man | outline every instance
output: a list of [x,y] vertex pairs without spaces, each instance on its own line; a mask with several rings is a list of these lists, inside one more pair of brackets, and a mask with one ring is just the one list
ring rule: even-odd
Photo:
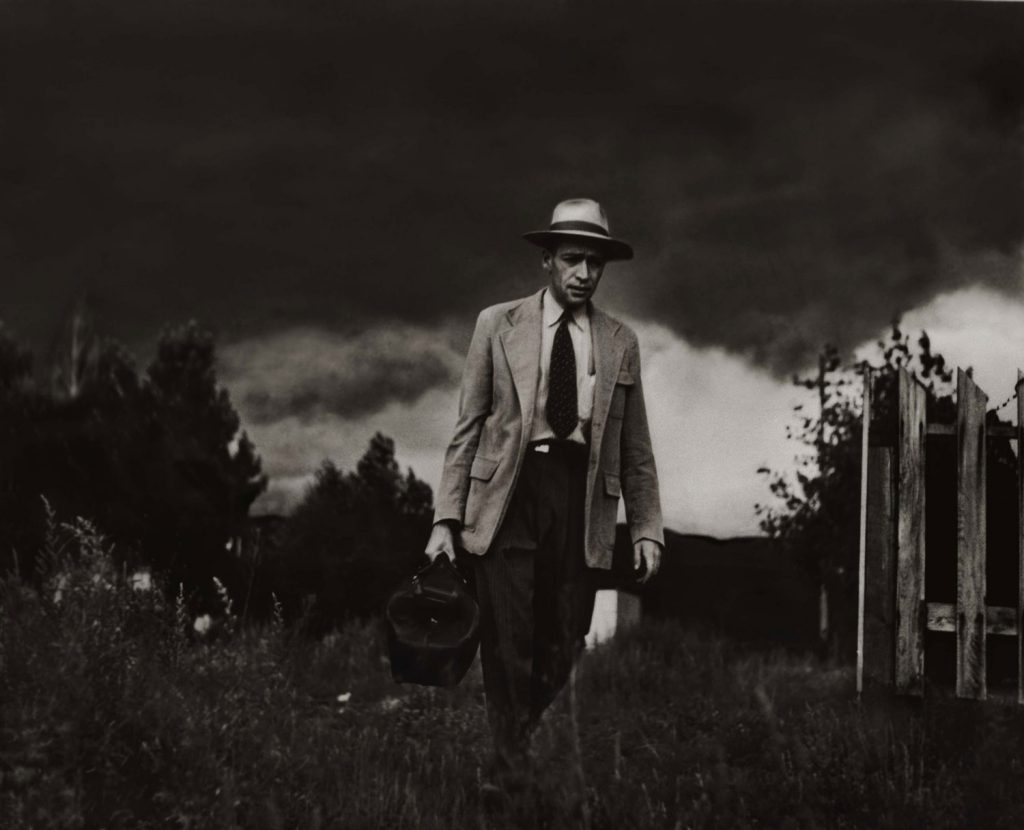
[[453,559],[457,550],[471,561],[481,613],[481,656],[486,696],[499,768],[514,768],[527,751],[530,732],[565,683],[589,626],[594,604],[593,569],[611,568],[619,497],[624,496],[638,579],[645,581],[657,573],[664,543],[657,480],[642,390],[637,337],[628,327],[597,309],[591,300],[609,260],[632,258],[631,246],[611,236],[605,211],[591,199],[571,199],[556,206],[549,229],[523,235],[543,249],[541,263],[548,285],[530,297],[489,307],[480,313],[464,367],[456,432],[448,448],[436,500],[435,523],[425,552],[432,559],[443,552]]

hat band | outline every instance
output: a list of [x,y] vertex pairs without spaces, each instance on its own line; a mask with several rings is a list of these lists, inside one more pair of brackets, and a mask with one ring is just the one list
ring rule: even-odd
[[568,231],[576,231],[593,233],[610,238],[610,235],[605,228],[597,224],[584,221],[561,221],[550,224],[549,232]]

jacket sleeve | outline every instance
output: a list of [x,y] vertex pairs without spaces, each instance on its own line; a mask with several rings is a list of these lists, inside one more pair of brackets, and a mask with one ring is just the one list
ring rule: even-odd
[[441,479],[435,503],[434,522],[453,520],[462,525],[469,486],[469,474],[478,446],[483,425],[492,408],[492,353],[491,338],[493,311],[486,308],[478,317],[462,375],[458,416],[453,437],[446,451]]
[[643,538],[654,540],[664,546],[664,537],[657,472],[651,442],[642,386],[639,348],[635,335],[628,348],[626,357],[628,368],[634,382],[626,397],[621,438],[621,466],[620,475],[630,537],[633,544]]

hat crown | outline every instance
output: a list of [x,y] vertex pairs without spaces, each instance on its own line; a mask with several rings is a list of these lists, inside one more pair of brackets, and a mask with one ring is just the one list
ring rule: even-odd
[[633,251],[630,245],[611,236],[607,215],[602,206],[594,200],[585,198],[575,198],[562,201],[555,206],[549,227],[545,230],[533,231],[523,234],[524,238],[534,244],[552,251],[557,244],[568,239],[600,245],[607,259],[632,259]]
[[566,223],[584,223],[597,226],[606,234],[610,236],[610,229],[606,212],[598,202],[587,198],[575,198],[562,201],[555,206],[552,215],[551,223],[552,227]]

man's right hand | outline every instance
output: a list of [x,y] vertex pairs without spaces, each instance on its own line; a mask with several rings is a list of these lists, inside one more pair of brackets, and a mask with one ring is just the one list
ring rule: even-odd
[[426,546],[425,553],[432,563],[440,553],[445,553],[451,562],[455,562],[455,542],[456,526],[454,522],[448,520],[444,520],[433,524],[431,535]]

